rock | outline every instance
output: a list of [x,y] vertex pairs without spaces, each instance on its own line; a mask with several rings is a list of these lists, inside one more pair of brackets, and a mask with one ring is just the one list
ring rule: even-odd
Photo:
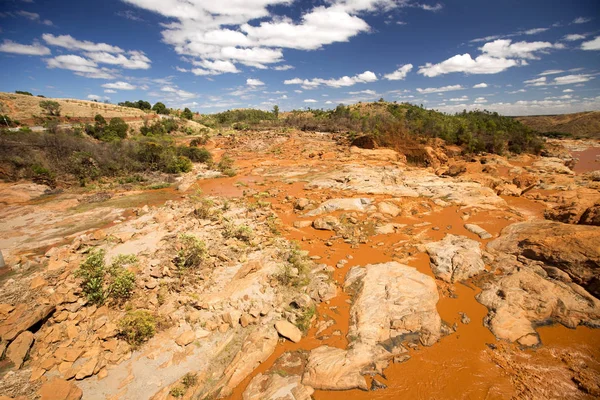
[[180,346],[185,346],[191,343],[196,339],[196,335],[194,331],[193,330],[189,330],[184,332],[176,338],[175,342]]
[[30,285],[30,289],[33,290],[40,288],[46,285],[47,285],[47,281],[45,280],[40,276],[37,276],[31,280]]
[[315,219],[312,224],[315,229],[320,230],[327,230],[334,231],[339,225],[339,221],[336,217],[330,216],[326,216],[324,217]]
[[309,200],[305,198],[300,198],[298,199],[297,199],[294,205],[294,208],[298,210],[304,210],[311,204]]
[[531,169],[540,173],[553,174],[560,174],[573,175],[574,173],[571,169],[566,166],[564,161],[559,158],[553,157],[543,157],[538,161],[534,162],[531,166]]
[[484,229],[477,225],[473,224],[465,224],[464,226],[468,231],[477,235],[482,239],[484,240],[492,238],[492,235],[490,234]]
[[350,153],[355,156],[359,159],[362,160],[366,159],[376,161],[406,162],[406,158],[402,155],[391,149],[364,149],[354,146],[350,146]]
[[580,224],[600,226],[600,204],[596,204],[593,206],[588,208],[582,215],[578,222]]
[[11,342],[6,351],[6,358],[11,361],[15,368],[16,369],[20,369],[29,352],[34,340],[34,334],[28,331],[25,331],[20,334],[13,342]]
[[459,314],[461,317],[461,323],[464,324],[469,324],[471,321],[469,317],[468,317],[466,313],[462,312],[459,313]]
[[374,378],[372,379],[370,390],[373,391],[385,389],[388,388],[386,387],[388,386],[383,383]]
[[83,364],[76,374],[74,379],[81,380],[93,375],[98,364],[98,357],[92,357],[87,361]]
[[511,273],[485,285],[482,292],[477,295],[477,300],[490,310],[485,322],[495,336],[501,339],[516,341],[525,346],[531,346],[539,344],[539,339],[535,330],[535,326],[550,321],[558,322],[568,327],[574,328],[583,322],[596,326],[600,323],[600,302],[576,284],[568,284],[558,281],[548,281],[533,268],[526,266],[520,266]]
[[369,390],[364,378],[361,373],[363,368],[370,365],[372,362],[371,354],[367,352],[359,357],[356,351],[342,349],[326,346],[320,346],[310,352],[309,357],[302,380],[303,384],[319,390],[345,390],[356,389]]
[[314,389],[309,386],[302,385],[301,376],[295,375],[287,376],[283,377],[277,374],[265,375],[260,373],[252,379],[244,391],[242,399],[245,400],[311,400]]
[[83,394],[82,390],[77,387],[74,383],[56,377],[51,380],[43,384],[39,390],[40,400],[79,400],[82,398]]
[[316,216],[329,213],[336,211],[342,210],[347,211],[353,211],[366,212],[372,201],[366,198],[340,198],[328,200],[315,209],[311,211],[306,214],[308,216]]
[[32,310],[28,306],[21,304],[12,312],[6,320],[0,323],[0,339],[7,341],[11,341],[23,332],[29,329],[29,328],[46,319],[55,311],[55,306],[49,305],[39,306]]
[[378,204],[378,209],[381,213],[390,215],[390,216],[394,217],[398,216],[401,212],[401,209],[395,205],[391,203],[386,202],[382,202]]
[[485,265],[482,259],[482,253],[478,242],[462,236],[447,234],[442,241],[429,243],[425,245],[427,252],[431,259],[431,267],[436,277],[450,283],[467,279],[485,270]]
[[467,170],[466,166],[463,164],[453,164],[449,166],[448,170],[443,173],[444,176],[456,177],[466,172]]
[[408,354],[404,354],[396,356],[395,356],[393,360],[395,364],[402,363],[407,361],[412,357]]
[[503,230],[500,237],[488,244],[488,249],[498,252],[524,256],[528,259],[541,261],[547,265],[558,268],[567,273],[572,280],[593,295],[600,299],[600,248],[598,240],[600,236],[600,227],[585,225],[573,225],[550,221],[529,221],[510,225]]
[[241,311],[237,310],[233,310],[223,314],[223,320],[227,323],[232,327],[235,327],[239,325],[239,322],[242,314]]
[[600,221],[598,218],[598,213],[600,209],[600,197],[597,190],[585,188],[579,188],[575,190],[562,191],[549,197],[547,200],[557,204],[545,210],[544,215],[546,219],[572,224],[600,225]]
[[300,229],[304,228],[309,227],[313,224],[312,221],[304,220],[302,221],[295,221],[293,224],[294,227]]
[[302,338],[302,333],[299,328],[289,322],[285,320],[280,320],[275,323],[275,328],[280,335],[286,338],[295,343],[298,343]]
[[292,302],[292,304],[301,309],[306,309],[310,307],[314,304],[311,298],[306,294],[301,294],[297,296],[296,296]]

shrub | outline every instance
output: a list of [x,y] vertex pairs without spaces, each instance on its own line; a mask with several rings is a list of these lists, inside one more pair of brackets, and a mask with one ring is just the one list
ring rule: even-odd
[[191,120],[193,119],[193,115],[192,111],[188,108],[186,107],[181,114],[182,118],[186,119]]
[[187,388],[194,386],[198,383],[198,379],[196,374],[194,373],[186,373],[182,379],[182,383],[186,389]]
[[177,398],[182,397],[185,395],[185,390],[183,387],[179,386],[175,386],[170,390],[169,394],[173,397]]
[[24,91],[20,91],[18,90],[14,92],[17,94],[25,95],[32,96],[34,95],[30,92]]
[[156,332],[156,321],[154,316],[149,312],[145,310],[137,310],[135,311],[129,311],[118,323],[120,336],[124,338],[133,348],[137,348],[152,337]]
[[122,139],[126,137],[129,126],[127,124],[123,119],[116,117],[118,118],[112,118],[107,128],[108,132],[109,131],[118,137]]
[[168,163],[165,168],[165,172],[170,173],[183,173],[191,171],[193,167],[193,165],[190,159],[184,156],[178,156],[172,158]]
[[236,172],[234,168],[233,170],[234,160],[232,159],[227,155],[223,155],[223,156],[217,166],[218,170],[222,172],[223,174],[228,176],[231,177],[236,175]]
[[136,257],[131,255],[120,255],[115,258],[110,266],[107,268],[104,261],[105,251],[101,249],[90,252],[90,254],[75,272],[76,276],[82,279],[81,285],[83,292],[90,303],[99,305],[103,304],[109,299],[117,301],[121,301],[130,297],[134,288],[135,282],[135,275],[124,267],[127,265],[135,264],[137,261]]
[[164,103],[160,102],[156,102],[152,108],[153,112],[154,111],[158,114],[168,115],[169,114],[169,110],[167,108]]
[[199,218],[202,219],[209,219],[212,215],[213,214],[212,207],[214,206],[214,202],[212,200],[208,199],[202,199],[200,200],[200,204],[194,211],[194,215]]
[[181,247],[174,260],[174,264],[180,269],[196,268],[201,265],[206,255],[206,247],[204,242],[200,240],[195,236],[187,234],[180,234],[178,239]]
[[43,109],[51,116],[60,116],[60,105],[58,102],[50,100],[43,100],[45,101],[40,101],[39,106]]
[[227,238],[235,238],[242,241],[246,242],[250,242],[255,234],[252,229],[246,225],[235,226],[231,222],[225,226],[225,228],[222,233],[223,237]]
[[189,159],[194,162],[208,163],[212,162],[212,156],[210,152],[205,148],[179,146],[177,150],[178,155],[187,157]]

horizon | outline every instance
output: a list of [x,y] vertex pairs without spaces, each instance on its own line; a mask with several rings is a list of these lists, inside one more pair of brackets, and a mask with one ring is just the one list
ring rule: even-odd
[[[270,109],[277,105],[284,111],[312,108],[321,109],[379,100],[403,102],[450,114],[479,109],[510,116],[551,115],[600,110],[600,86],[598,82],[600,54],[600,5],[594,1],[579,1],[568,4],[558,1],[505,2],[501,4],[480,4],[474,1],[344,0],[305,1],[279,0],[224,1],[216,5],[201,0],[112,0],[97,4],[82,4],[69,0],[10,0],[0,12],[0,62],[3,72],[1,92],[27,91],[48,97],[117,102],[141,100],[206,114],[241,108]],[[91,18],[102,23],[89,23]]]

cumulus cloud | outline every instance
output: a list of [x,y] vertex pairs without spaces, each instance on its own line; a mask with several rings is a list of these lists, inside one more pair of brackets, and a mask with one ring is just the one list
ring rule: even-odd
[[296,68],[290,65],[279,65],[281,66],[277,66],[273,67],[274,70],[279,71],[285,71],[290,70]]
[[411,64],[407,64],[405,65],[393,72],[389,74],[384,75],[384,79],[391,80],[404,80],[409,72],[413,69],[413,65]]
[[466,89],[460,85],[449,85],[451,86],[447,86],[436,88],[424,88],[426,89],[419,88],[415,89],[421,94],[440,93],[445,92],[461,90]]
[[469,99],[468,96],[463,96],[459,98],[452,98],[447,101],[449,101],[453,102],[466,101]]
[[486,88],[489,86],[485,83],[480,83],[473,86],[474,89],[482,88]]
[[587,74],[573,74],[555,78],[551,81],[548,81],[546,77],[542,77],[534,79],[523,81],[528,86],[538,86],[561,85],[565,85],[583,83],[587,82],[595,78],[594,76]]
[[317,103],[318,101],[314,99],[305,99],[304,102],[307,103]]
[[56,68],[69,70],[75,72],[75,74],[86,77],[96,79],[113,79],[114,75],[111,71],[105,68],[99,68],[95,62],[77,55],[61,55],[56,57],[45,60],[48,68],[52,69]]
[[378,96],[378,93],[373,90],[364,90],[360,91],[357,91],[349,92],[349,94],[354,95],[363,94],[371,96]]
[[577,17],[579,18],[574,19],[572,23],[577,24],[581,24],[586,23],[592,20],[590,19],[592,18],[582,17]]
[[323,79],[319,78],[311,79],[304,79],[296,78],[284,81],[284,84],[289,85],[300,85],[305,89],[313,89],[322,85],[324,85],[335,88],[352,86],[358,83],[368,83],[378,81],[377,77],[372,71],[366,71],[352,77],[346,76],[336,79]]
[[101,86],[107,89],[122,90],[135,90],[137,87],[129,83],[121,81],[116,81],[118,82],[113,82],[104,84]]
[[131,51],[127,53],[129,57],[123,54],[114,55],[106,52],[89,52],[85,54],[88,58],[98,63],[113,65],[117,65],[127,69],[149,69],[151,65],[151,61],[143,52],[137,51]]
[[51,54],[50,49],[38,43],[34,43],[31,45],[21,44],[5,39],[0,46],[0,52],[10,53],[14,54],[25,55],[31,55],[42,56]]
[[484,45],[479,50],[483,53],[474,59],[473,59],[469,53],[454,56],[440,63],[436,64],[428,63],[420,67],[418,73],[428,77],[432,77],[455,72],[462,72],[468,74],[495,74],[503,71],[509,68],[521,65],[527,65],[527,59],[538,59],[537,52],[546,51],[550,49],[559,49],[565,47],[560,44],[553,44],[549,42],[518,42],[514,43],[510,40],[506,39],[497,39]]
[[256,87],[259,86],[263,86],[265,85],[264,82],[261,81],[257,79],[247,79],[246,82],[247,85],[250,86]]
[[586,38],[586,36],[581,34],[568,34],[563,37],[563,40],[568,41],[575,41],[582,40]]
[[600,50],[600,36],[596,36],[594,40],[583,42],[581,45],[581,49],[584,50]]
[[566,89],[562,91],[564,92],[562,93],[571,93],[575,91],[572,89]]
[[81,41],[76,39],[69,35],[63,35],[55,36],[51,34],[43,34],[42,38],[48,45],[62,47],[71,50],[81,50],[91,52],[123,53],[125,51],[117,46],[113,46],[105,43],[96,43],[89,41]]
[[487,99],[486,99],[483,97],[479,97],[474,100],[474,103],[479,104],[487,103]]
[[103,93],[110,93],[108,94],[116,93],[118,92],[112,89],[107,89],[103,91],[105,92]]
[[[171,93],[178,97],[182,99],[189,99],[197,97],[198,96],[194,93],[188,92],[180,89],[176,87],[169,86],[165,86],[161,88],[161,91],[167,93]],[[120,82],[118,83],[122,83],[124,82]]]

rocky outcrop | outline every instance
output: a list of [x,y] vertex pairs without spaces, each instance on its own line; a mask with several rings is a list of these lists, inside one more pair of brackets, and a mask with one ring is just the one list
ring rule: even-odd
[[540,344],[540,340],[535,330],[536,325],[552,322],[558,322],[568,327],[573,328],[583,323],[593,326],[600,327],[600,302],[576,284],[562,282],[558,280],[549,280],[546,272],[540,266],[532,266],[520,265],[513,272],[501,277],[494,282],[485,284],[481,293],[477,296],[477,300],[491,310],[485,320],[487,325],[497,338],[513,341],[525,346],[532,346]]
[[22,366],[24,361],[26,358],[33,343],[34,339],[34,335],[30,331],[25,331],[18,336],[8,347],[6,351],[6,358],[11,361],[15,368],[18,369]]
[[598,239],[600,235],[600,227],[581,225],[572,225],[549,221],[531,221],[512,224],[503,230],[500,237],[488,244],[488,249],[498,252],[520,255],[532,260],[538,260],[548,266],[555,267],[567,273],[574,282],[583,287],[594,296],[600,299],[600,248]]
[[74,383],[58,378],[53,378],[53,379],[43,384],[39,392],[40,396],[40,400],[79,400],[82,398],[83,394],[82,390],[77,387]]
[[306,214],[308,216],[316,216],[342,210],[345,211],[351,211],[366,212],[371,205],[372,201],[366,198],[340,198],[338,199],[332,199],[328,200]]
[[435,343],[441,336],[441,320],[437,312],[436,305],[439,298],[435,281],[411,267],[394,262],[352,268],[348,273],[345,284],[346,289],[356,291],[354,303],[350,311],[351,321],[348,336],[350,342],[347,350],[324,346],[312,350],[309,356],[302,383],[316,389],[329,390],[345,390],[357,388],[368,390],[363,374],[377,371],[381,373],[394,355],[402,354],[406,351],[400,344],[405,336],[415,335],[423,345],[429,346]]
[[579,224],[600,226],[600,195],[597,190],[586,188],[579,188],[576,190],[562,191],[558,193],[548,196],[547,201],[556,204],[544,212],[545,218],[556,221],[572,224]]
[[7,319],[0,323],[0,338],[4,341],[11,341],[17,337],[20,334],[35,325],[46,319],[55,311],[55,307],[50,305],[40,306],[32,310],[26,304],[21,304],[15,309],[14,309]]
[[426,244],[426,248],[431,260],[431,267],[436,277],[450,283],[467,279],[481,272],[485,271],[485,266],[482,257],[482,253],[478,242],[462,236],[447,234],[443,240]]
[[285,376],[281,376],[277,374],[265,375],[259,374],[251,380],[243,394],[243,400],[311,400],[314,389],[301,383],[301,377],[297,375]]

